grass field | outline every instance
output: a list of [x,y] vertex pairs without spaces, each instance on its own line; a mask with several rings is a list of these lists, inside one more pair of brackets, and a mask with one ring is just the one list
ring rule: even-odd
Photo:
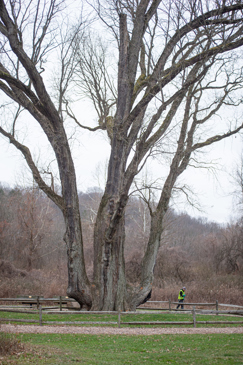
[[182,364],[201,365],[205,364],[232,365],[242,364],[243,350],[243,335],[238,334],[196,335],[127,336],[121,335],[74,335],[70,334],[66,335],[61,334],[24,334],[13,336],[18,339],[25,345],[25,351],[18,354],[0,359],[0,365],[7,365],[12,364],[19,365],[32,364],[36,365],[49,364],[53,365],[70,364],[99,365],[110,364],[112,365],[141,364],[153,365],[158,364]]
[[[0,332],[0,341],[2,336],[11,338],[24,345],[24,350],[19,349],[15,355],[0,357],[0,365],[23,365],[27,364],[40,365],[62,365],[78,363],[85,365],[98,365],[109,364],[113,365],[140,364],[188,364],[192,365],[215,364],[221,365],[228,364],[236,365],[243,364],[243,335],[237,334],[171,335],[138,336],[116,335],[36,334],[20,334],[11,336]],[[103,322],[112,321],[117,322],[117,315],[81,314],[83,313],[61,315],[43,313],[43,321],[64,322],[68,321],[72,324],[76,321],[94,321]],[[122,316],[122,321],[162,321],[173,322],[192,321],[192,315],[187,313],[151,313],[134,315],[130,314]],[[242,321],[242,317],[215,315],[197,315],[197,320],[204,321]],[[29,314],[0,312],[0,317],[7,320],[11,318],[33,319],[38,320],[38,313]],[[242,326],[242,324],[218,324],[214,325],[197,324],[197,327],[217,327]],[[192,327],[192,325],[183,325],[179,327]],[[177,327],[174,325],[167,325],[163,327]],[[145,327],[158,327],[159,325],[147,326]]]

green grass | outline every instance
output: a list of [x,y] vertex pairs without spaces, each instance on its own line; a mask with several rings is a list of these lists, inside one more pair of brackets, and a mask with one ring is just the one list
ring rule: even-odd
[[[138,321],[145,322],[152,322],[150,321],[159,322],[193,322],[193,317],[191,313],[168,313],[163,312],[159,314],[153,313],[139,314],[135,315],[129,314],[122,316],[122,322],[128,322],[128,321],[132,323],[133,321],[140,322]],[[243,321],[243,317],[235,316],[213,315],[198,315],[197,313],[196,318],[197,321],[214,321],[218,322],[223,321],[228,321],[228,322],[232,321],[241,322]],[[217,327],[242,326],[242,324],[237,324],[206,324],[208,325],[202,324],[197,324],[196,327]],[[162,325],[165,327],[174,327],[177,325]],[[154,327],[154,324],[150,326],[146,325],[148,327]],[[188,327],[192,327],[192,325],[184,325]]]
[[242,364],[243,348],[243,335],[239,334],[189,335],[134,336],[116,335],[106,335],[36,334],[15,335],[22,343],[26,344],[26,350],[24,353],[6,358],[0,361],[1,365],[9,364],[22,365],[31,364],[40,365],[45,364],[58,365],[65,364],[102,365],[107,364],[111,365],[142,364],[150,365],[163,364],[182,364],[201,365],[205,364],[210,365]]

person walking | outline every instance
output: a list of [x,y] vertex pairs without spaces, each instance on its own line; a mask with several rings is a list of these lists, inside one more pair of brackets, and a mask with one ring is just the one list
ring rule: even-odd
[[181,309],[183,309],[184,308],[183,303],[186,295],[185,293],[186,287],[183,287],[180,291],[178,297],[179,304],[178,304],[176,309],[178,309],[181,305]]

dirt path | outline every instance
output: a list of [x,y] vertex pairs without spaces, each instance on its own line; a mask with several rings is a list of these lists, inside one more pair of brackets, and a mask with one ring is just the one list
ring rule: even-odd
[[65,326],[39,326],[31,325],[33,326],[21,325],[2,324],[0,327],[0,332],[17,333],[47,333],[70,334],[95,334],[99,335],[103,334],[112,335],[151,335],[174,334],[220,334],[218,333],[227,334],[243,334],[243,327],[209,328],[125,328],[103,327],[87,327]]

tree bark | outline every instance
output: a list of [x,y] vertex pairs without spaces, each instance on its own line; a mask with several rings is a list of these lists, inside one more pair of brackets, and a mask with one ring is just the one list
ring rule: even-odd
[[[92,309],[97,310],[112,310],[125,309],[126,284],[125,273],[124,247],[125,237],[124,219],[122,216],[116,224],[115,234],[111,237],[107,238],[107,232],[109,229],[109,223],[111,211],[110,204],[114,204],[111,198],[108,203],[100,213],[99,213],[95,229],[94,240],[94,269],[93,292],[93,304]],[[109,209],[107,215],[107,208]]]
[[67,247],[68,269],[68,284],[67,295],[72,298],[78,301],[81,306],[85,305],[89,309],[91,308],[92,300],[91,301],[90,284],[86,272],[83,248],[83,242],[78,195],[76,183],[76,175],[70,149],[64,129],[60,126],[58,133],[58,143],[52,143],[57,159],[62,187],[63,206],[62,211],[65,223],[66,229],[64,237]]
[[[112,159],[110,161],[107,186],[106,190],[101,202],[96,221],[94,233],[94,260],[93,295],[93,308],[97,310],[112,310],[125,309],[126,286],[124,253],[125,233],[125,225],[124,210],[128,200],[128,194],[123,190],[124,168],[124,158],[122,158],[124,147],[120,142],[113,147]],[[120,154],[121,158],[117,158]]]

